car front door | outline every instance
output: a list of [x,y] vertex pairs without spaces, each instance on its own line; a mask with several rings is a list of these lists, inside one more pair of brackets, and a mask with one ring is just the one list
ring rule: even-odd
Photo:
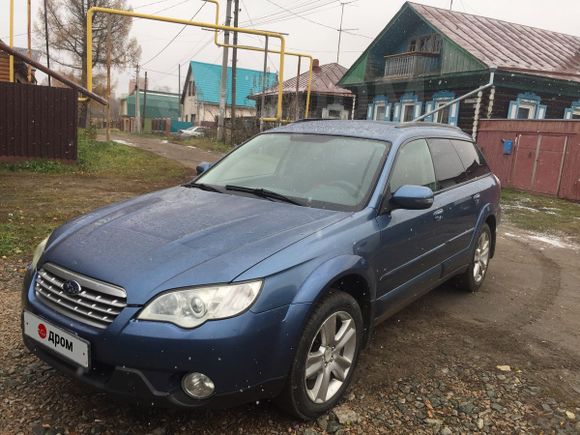
[[[376,219],[380,235],[379,244],[374,258],[378,287],[376,309],[378,320],[389,316],[430,289],[440,276],[440,246],[438,234],[441,224],[441,211],[437,206],[421,210],[411,210],[395,208],[380,214]],[[422,185],[436,190],[436,179],[429,148],[425,139],[416,139],[405,144],[400,148],[390,175],[387,197],[403,185]]]

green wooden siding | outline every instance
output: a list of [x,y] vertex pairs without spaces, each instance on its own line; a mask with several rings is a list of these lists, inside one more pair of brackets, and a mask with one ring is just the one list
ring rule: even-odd
[[368,53],[365,53],[349,71],[345,75],[339,82],[340,86],[352,84],[361,83],[365,81],[365,73],[367,65]]
[[480,70],[486,68],[483,64],[450,41],[446,39],[443,39],[441,54],[441,74],[445,74]]

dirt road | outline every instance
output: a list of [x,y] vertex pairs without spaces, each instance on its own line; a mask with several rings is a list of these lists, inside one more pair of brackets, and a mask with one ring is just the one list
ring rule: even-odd
[[205,161],[213,162],[220,158],[222,154],[215,152],[205,150],[191,146],[172,143],[165,140],[152,137],[147,137],[131,135],[124,133],[112,133],[111,137],[115,142],[144,149],[167,158],[178,161],[185,166],[191,168],[195,168],[200,162]]

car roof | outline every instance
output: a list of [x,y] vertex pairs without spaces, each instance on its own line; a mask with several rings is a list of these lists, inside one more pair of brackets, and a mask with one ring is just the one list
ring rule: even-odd
[[302,120],[270,130],[266,133],[287,133],[310,134],[345,136],[368,139],[387,141],[394,143],[403,141],[409,138],[434,136],[435,137],[447,137],[471,140],[469,136],[457,127],[442,124],[423,122],[416,122],[400,123],[383,121],[361,120]]

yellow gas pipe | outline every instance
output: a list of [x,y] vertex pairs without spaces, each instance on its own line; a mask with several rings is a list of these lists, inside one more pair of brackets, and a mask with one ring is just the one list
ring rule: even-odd
[[283,36],[277,33],[265,31],[232,27],[209,23],[198,22],[169,17],[159,16],[131,11],[97,7],[91,7],[87,13],[87,89],[92,92],[93,85],[92,50],[92,27],[93,15],[98,12],[131,17],[167,22],[217,30],[234,31],[241,33],[272,37],[280,40],[280,65],[279,69],[280,81],[278,87],[278,98],[276,114],[275,118],[262,118],[263,121],[270,122],[280,122],[282,119],[282,104],[284,64],[285,44],[285,40]]

